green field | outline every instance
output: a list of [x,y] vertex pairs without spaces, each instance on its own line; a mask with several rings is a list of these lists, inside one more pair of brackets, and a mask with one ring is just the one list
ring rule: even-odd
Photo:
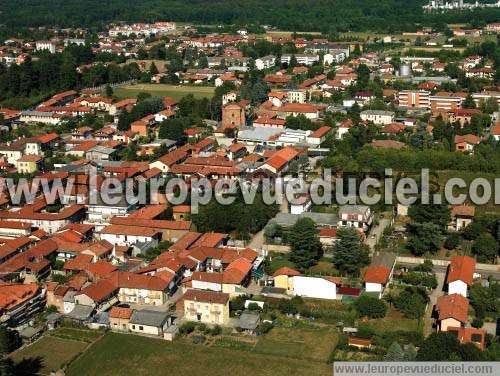
[[[215,346],[197,345],[176,341],[172,343],[157,339],[123,334],[109,333],[93,345],[80,357],[69,366],[66,374],[70,376],[95,375],[121,375],[125,374],[146,375],[184,374],[189,375],[195,375],[202,374],[206,376],[219,375],[243,375],[258,374],[259,376],[284,375],[288,376],[293,374],[308,375],[331,375],[331,366],[325,361],[310,361],[296,358],[257,353],[253,351],[241,351]],[[283,343],[278,341],[273,348]],[[324,357],[317,355],[318,359]],[[300,349],[300,344],[295,346]]]
[[141,84],[130,85],[119,87],[114,89],[114,95],[120,99],[131,98],[137,97],[138,94],[145,92],[149,93],[153,96],[165,97],[166,96],[174,98],[175,100],[179,100],[183,97],[189,94],[193,94],[195,98],[200,99],[206,97],[210,99],[213,95],[215,87],[199,86],[186,86],[162,84]]
[[302,359],[320,362],[327,362],[329,356],[336,346],[338,339],[338,334],[328,329],[319,329],[315,330],[301,329],[289,329],[277,327],[273,329],[259,340],[254,351],[264,354],[269,354],[297,359]]
[[54,336],[45,336],[34,343],[15,352],[10,356],[14,363],[14,375],[31,375],[35,374],[48,375],[52,371],[56,371],[73,359],[79,354],[84,351],[89,344],[85,342],[53,337]]

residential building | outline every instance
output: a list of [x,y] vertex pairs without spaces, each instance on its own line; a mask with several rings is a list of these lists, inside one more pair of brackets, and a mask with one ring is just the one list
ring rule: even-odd
[[390,111],[376,110],[366,110],[361,112],[361,119],[364,121],[370,121],[378,125],[384,125],[389,124],[394,122],[394,116],[395,116],[394,112]]
[[182,308],[185,320],[195,321],[212,324],[226,325],[229,319],[229,294],[218,292],[189,289],[181,298]]
[[464,327],[467,322],[469,303],[467,298],[459,294],[449,294],[451,295],[438,296],[435,308],[437,313],[437,327],[438,331],[447,331],[449,327]]
[[368,231],[372,223],[373,218],[371,210],[369,206],[357,205],[344,205],[340,207],[338,214],[338,227],[353,227],[358,229],[362,229],[364,232]]
[[166,312],[147,310],[134,310],[130,318],[128,326],[130,332],[138,334],[142,334],[146,335],[163,337],[164,333],[171,324],[171,319],[168,313]]
[[453,256],[450,263],[446,281],[448,289],[448,294],[458,294],[464,297],[468,297],[468,288],[473,284],[476,260],[468,256]]
[[391,253],[378,253],[373,257],[371,265],[368,268],[363,278],[366,293],[372,293],[380,299],[386,287],[392,280],[394,270],[396,262],[396,256]]

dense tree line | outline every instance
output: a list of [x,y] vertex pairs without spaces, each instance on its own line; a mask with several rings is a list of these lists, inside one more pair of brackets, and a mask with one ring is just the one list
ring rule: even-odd
[[[88,47],[71,46],[60,53],[53,54],[47,53],[42,53],[34,59],[28,59],[23,63],[19,65],[14,64],[8,67],[0,64],[0,101],[7,101],[2,104],[7,107],[21,108],[60,91],[85,87],[91,87],[108,83],[113,83],[138,78],[140,74],[139,67],[134,63],[120,66],[114,62],[93,64],[97,58]],[[79,72],[77,68],[83,65],[87,66]]]
[[2,21],[7,25],[3,32],[36,26],[51,25],[89,27],[102,28],[107,23],[118,20],[129,21],[145,21],[170,20],[208,24],[218,23],[244,25],[251,24],[272,25],[282,29],[304,31],[322,31],[327,32],[357,30],[372,30],[388,32],[403,30],[415,30],[418,24],[442,25],[446,22],[457,23],[466,23],[473,19],[476,24],[498,21],[500,13],[499,9],[480,9],[469,12],[448,12],[444,14],[424,14],[422,8],[427,0],[385,0],[381,1],[367,0],[355,0],[347,2],[340,0],[318,0],[305,2],[298,0],[277,0],[271,3],[263,0],[252,0],[241,2],[236,8],[233,2],[228,0],[213,0],[208,7],[206,1],[198,0],[189,1],[181,0],[150,0],[128,3],[125,7],[122,1],[116,0],[101,1],[93,0],[82,2],[75,0],[20,0],[13,2],[3,2],[1,6],[2,13],[9,16]]

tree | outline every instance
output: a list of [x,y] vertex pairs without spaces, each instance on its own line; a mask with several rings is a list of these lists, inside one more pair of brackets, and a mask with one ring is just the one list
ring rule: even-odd
[[360,88],[364,88],[367,86],[370,79],[370,70],[367,65],[363,64],[360,64],[357,69],[357,81]]
[[202,69],[204,68],[208,68],[208,60],[206,55],[205,54],[201,54],[198,60],[198,68]]
[[454,232],[454,233],[449,234],[446,238],[445,242],[444,243],[444,247],[449,250],[451,250],[455,249],[459,246],[461,238],[460,234]]
[[462,105],[462,107],[468,109],[472,109],[476,108],[476,104],[474,100],[470,94],[465,98],[465,99]]
[[416,360],[421,361],[448,361],[452,360],[465,361],[477,361],[484,360],[485,358],[482,352],[476,346],[471,343],[464,345],[460,344],[454,335],[449,332],[438,332],[432,334],[424,340],[418,351]]
[[343,274],[352,274],[359,275],[360,268],[369,264],[369,255],[367,250],[361,245],[359,234],[356,229],[349,227],[344,228],[339,228],[337,231],[337,241],[334,246],[333,251],[333,262],[337,269]]
[[419,287],[405,287],[394,299],[394,307],[401,312],[408,318],[417,319],[423,316],[428,300],[425,290]]
[[370,318],[382,318],[386,315],[387,308],[386,304],[381,300],[375,297],[367,295],[361,295],[354,303],[356,309],[360,317],[366,316]]
[[113,95],[113,91],[112,87],[108,84],[107,86],[106,84],[105,90],[105,94],[107,98],[111,98]]
[[450,223],[451,219],[451,212],[449,207],[445,204],[423,204],[419,202],[412,205],[409,209],[408,214],[412,221],[420,223],[431,223],[437,225],[444,230],[446,226]]
[[152,62],[150,66],[149,72],[151,76],[158,74],[159,72],[154,62]]
[[164,138],[176,141],[179,141],[185,138],[184,127],[182,121],[178,118],[173,118],[171,119],[167,119],[160,123],[159,134],[159,138],[163,139]]
[[494,262],[498,254],[499,247],[498,242],[491,234],[487,233],[480,235],[474,242],[472,248],[473,253],[477,255],[478,261],[483,262]]
[[401,346],[398,342],[393,342],[388,349],[388,350],[384,358],[385,361],[404,361],[405,359],[405,354]]
[[322,256],[323,251],[321,243],[319,239],[318,233],[315,222],[309,218],[300,218],[290,229],[287,238],[291,248],[290,260],[296,264],[298,268],[304,270],[315,264],[318,259]]
[[481,110],[484,112],[488,114],[492,114],[495,112],[499,110],[498,102],[495,97],[490,97],[485,100],[486,101],[481,101]]

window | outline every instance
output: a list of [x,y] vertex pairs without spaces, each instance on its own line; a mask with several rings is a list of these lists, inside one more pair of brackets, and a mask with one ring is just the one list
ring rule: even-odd
[[132,325],[132,329],[136,330],[135,329],[135,325]]
[[143,326],[139,326],[139,330],[143,331]]

